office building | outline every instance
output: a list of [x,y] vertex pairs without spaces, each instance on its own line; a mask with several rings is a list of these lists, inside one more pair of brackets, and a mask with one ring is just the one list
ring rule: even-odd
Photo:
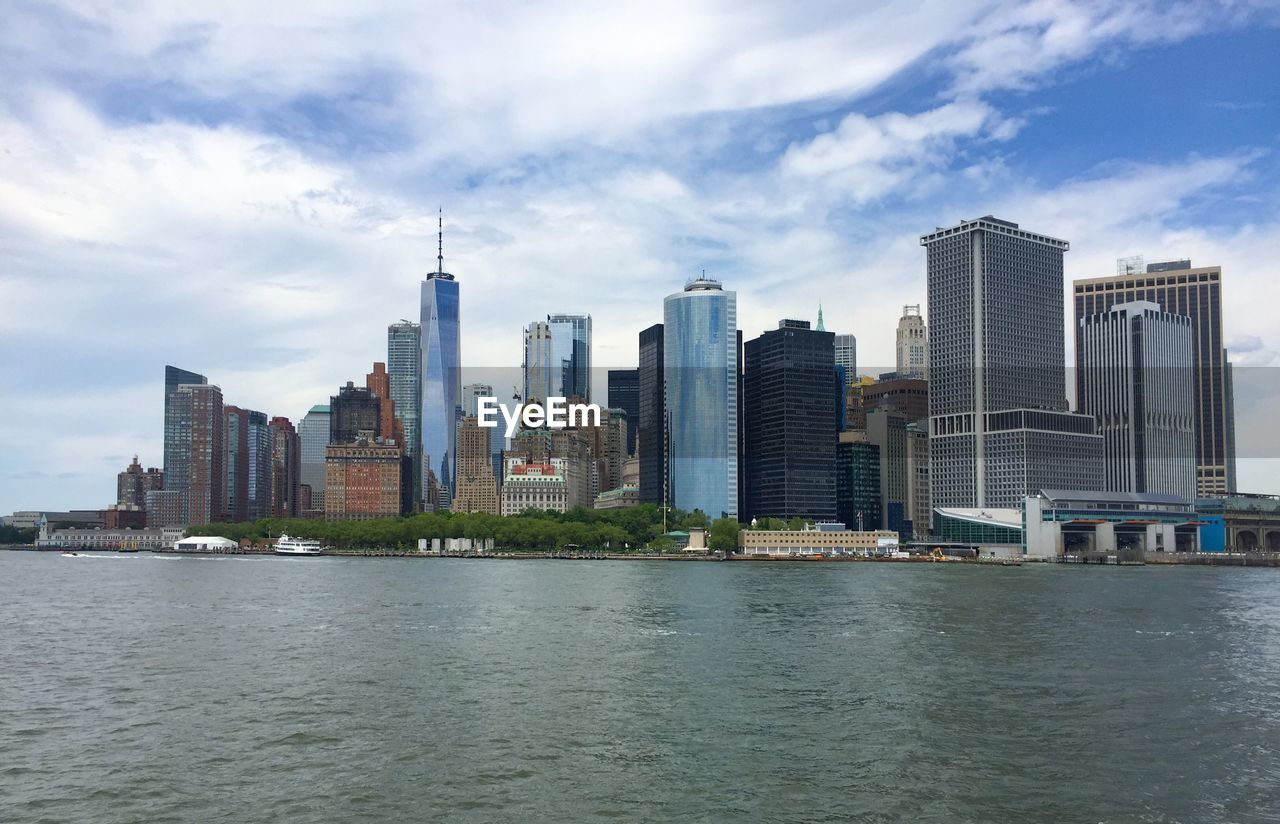
[[366,389],[378,399],[379,421],[377,436],[385,440],[393,441],[404,448],[404,435],[403,426],[396,412],[390,389],[390,376],[384,363],[374,361],[372,371],[366,375]]
[[920,237],[927,250],[929,325],[930,482],[933,507],[1017,507],[1028,496],[1048,487],[1098,488],[1101,483],[1101,441],[1091,417],[1068,412],[1065,394],[1065,348],[1062,306],[1064,241],[1022,229],[1017,224],[986,216]]
[[1220,266],[1192,267],[1189,260],[1144,264],[1140,257],[1120,260],[1118,275],[1077,280],[1073,284],[1076,331],[1076,379],[1077,399],[1083,398],[1081,319],[1108,312],[1114,305],[1138,301],[1152,301],[1168,314],[1190,317],[1193,352],[1193,394],[1198,497],[1220,497],[1235,491],[1235,444],[1231,368],[1224,345],[1222,310],[1222,271]]
[[1103,440],[1105,491],[1168,494],[1192,502],[1196,495],[1196,473],[1194,407],[1194,352],[1190,318],[1163,312],[1155,302],[1139,301],[1115,305],[1108,311],[1080,319],[1080,381],[1079,410],[1095,417]]
[[835,517],[835,449],[837,440],[836,377],[832,369],[834,334],[810,329],[808,321],[782,320],[777,328],[745,343],[743,382],[744,461],[741,476],[746,487],[744,520],[766,517],[786,518],[799,517],[813,521],[832,521]]
[[901,376],[908,376],[928,380],[928,337],[927,328],[918,305],[905,305],[903,309],[903,314],[898,323],[896,334],[896,373]]
[[739,504],[738,454],[739,450],[739,346],[736,319],[736,293],[724,290],[721,283],[704,275],[688,282],[682,291],[668,296],[664,302],[664,341],[663,346],[668,455],[669,500],[675,507],[689,511],[698,509],[710,517],[737,516]]
[[456,425],[461,399],[460,288],[453,275],[443,271],[442,222],[441,216],[437,266],[437,271],[428,274],[421,287],[420,348],[421,378],[421,446],[420,450],[424,509],[448,508],[452,488],[456,447]]
[[559,313],[547,315],[547,322],[552,337],[553,363],[558,367],[560,395],[569,398],[579,398],[590,403],[592,394],[591,378],[592,320],[590,314]]
[[858,531],[881,529],[881,521],[879,449],[875,444],[868,442],[866,431],[846,431],[839,434],[836,449],[836,521],[845,524],[848,529]]
[[562,396],[560,381],[560,371],[554,359],[554,349],[550,326],[544,321],[533,321],[524,329],[523,387],[521,397],[526,402],[545,402],[546,398],[553,396]]
[[394,411],[403,432],[403,445],[411,467],[407,483],[410,487],[410,496],[416,508],[422,499],[420,447],[421,361],[421,326],[417,323],[403,320],[388,327],[387,370]]
[[924,538],[930,534],[932,518],[932,510],[929,481],[929,449],[928,426],[927,418],[923,421],[906,423],[907,473],[907,517],[911,523],[916,538]]
[[[330,441],[331,410],[329,405],[314,405],[298,424],[300,455],[299,477],[300,487],[307,486],[310,492],[299,491],[299,514],[304,517],[322,516],[325,509],[325,471],[326,449]],[[303,499],[309,494],[309,502]]]
[[890,376],[882,375],[880,380],[862,386],[862,399],[864,410],[883,408],[893,409],[898,412],[909,422],[927,422],[929,415],[928,399],[929,395],[928,381],[919,378],[898,376],[896,373]]
[[[156,525],[201,524],[221,521],[224,516],[225,492],[223,401],[220,388],[209,384],[180,384],[169,397],[166,426],[166,440],[173,433],[171,461],[175,471],[165,473],[165,490],[177,493],[176,507],[180,514],[179,520]],[[172,518],[173,511],[167,504],[165,508]]]
[[349,380],[344,387],[340,387],[339,393],[330,399],[330,432],[328,444],[341,444],[350,443],[360,438],[375,438],[379,436],[382,417],[379,398],[365,387],[357,387]]
[[[300,494],[302,461],[302,449],[299,434],[288,417],[276,416],[269,421],[271,433],[271,468],[270,515],[277,518],[295,518],[300,516],[303,506]],[[327,434],[327,421],[324,425]]]
[[638,369],[610,369],[608,373],[608,394],[607,403],[610,408],[622,410],[626,416],[626,449],[628,457],[636,454],[637,433],[640,414],[639,409],[640,386]]
[[639,458],[639,486],[641,503],[665,504],[667,500],[667,459],[664,360],[664,324],[655,324],[639,333],[638,400],[638,417],[636,429],[636,447]]
[[493,472],[490,437],[497,429],[480,427],[474,415],[468,415],[459,423],[457,441],[458,456],[457,463],[457,488],[450,507],[456,512],[499,514],[500,510],[497,480]]
[[912,536],[912,525],[906,515],[910,503],[909,492],[909,466],[907,420],[900,412],[890,408],[877,408],[867,411],[866,440],[877,447],[879,471],[880,528],[892,530],[906,539]]
[[834,353],[834,362],[842,377],[842,383],[846,385],[857,377],[857,342],[854,334],[836,334],[833,341]]
[[402,450],[399,445],[380,443],[364,437],[344,444],[331,444],[326,447],[324,496],[325,504],[324,516],[326,520],[363,520],[399,516],[402,505]]
[[517,515],[526,510],[564,512],[569,509],[564,463],[559,459],[551,459],[545,462],[530,462],[522,457],[509,457],[506,461],[501,496],[501,515]]

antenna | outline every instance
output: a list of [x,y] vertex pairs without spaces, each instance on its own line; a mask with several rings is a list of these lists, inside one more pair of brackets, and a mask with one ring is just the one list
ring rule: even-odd
[[438,214],[438,274],[443,274],[443,242],[442,238],[443,234],[442,207],[440,207]]

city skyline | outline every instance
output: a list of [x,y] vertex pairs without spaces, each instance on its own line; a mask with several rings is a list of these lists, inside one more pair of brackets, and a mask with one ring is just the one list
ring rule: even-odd
[[[611,11],[590,22],[552,6],[496,23],[463,11],[449,17],[467,59],[419,61],[396,33],[413,22],[376,15],[343,57],[280,11],[238,28],[196,8],[154,10],[147,26],[113,12],[19,10],[0,58],[13,80],[4,91],[1,221],[11,242],[0,255],[0,333],[7,387],[40,387],[51,372],[66,380],[39,392],[17,392],[1,437],[0,510],[89,506],[110,498],[110,480],[136,451],[147,465],[161,465],[163,423],[154,405],[157,372],[167,362],[199,370],[236,406],[299,419],[383,355],[388,323],[409,317],[433,256],[438,206],[447,208],[452,267],[468,285],[462,312],[464,366],[519,367],[517,330],[531,318],[570,309],[593,315],[596,371],[635,366],[637,331],[661,320],[661,299],[703,268],[739,293],[738,327],[751,339],[786,317],[812,319],[821,302],[829,331],[857,335],[863,372],[893,366],[894,329],[902,304],[924,303],[924,259],[914,239],[934,226],[993,213],[1072,241],[1065,281],[1110,275],[1118,257],[1186,258],[1223,268],[1224,342],[1237,366],[1275,365],[1279,346],[1267,301],[1280,222],[1275,210],[1277,106],[1254,90],[1277,86],[1275,13],[1251,6],[1177,5],[1175,14],[1148,7],[1004,4],[988,8],[850,9],[846,18],[762,10],[756,23],[729,28],[709,9]],[[565,49],[561,71],[536,72],[508,91],[535,32],[558,31],[556,43],[606,43],[620,25],[630,31],[700,31],[705,38],[662,38],[662,48],[602,61],[595,49]],[[1236,389],[1240,489],[1274,492],[1275,446],[1259,442],[1276,389]],[[270,65],[233,58],[268,31],[276,44]],[[34,46],[55,32],[78,48],[57,62]],[[600,69],[597,85],[583,84],[588,65]],[[375,71],[359,61],[383,53]]]

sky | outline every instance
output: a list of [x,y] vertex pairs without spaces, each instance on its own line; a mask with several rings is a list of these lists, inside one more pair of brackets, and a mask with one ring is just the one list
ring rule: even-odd
[[115,501],[115,475],[137,453],[145,466],[162,464],[163,367],[167,362],[206,374],[230,403],[296,419],[386,357],[386,325],[418,314],[420,280],[435,267],[437,209],[445,209],[445,266],[461,282],[464,368],[518,366],[524,324],[553,312],[591,312],[596,367],[635,365],[638,331],[661,320],[662,298],[704,269],[738,294],[739,326],[749,340],[786,317],[814,320],[820,303],[828,330],[857,334],[862,372],[892,368],[894,329],[903,304],[926,303],[922,233],[988,213],[1068,241],[1066,280],[1114,273],[1116,258],[1132,255],[1223,265],[1225,335],[1236,367],[1240,488],[1280,494],[1280,450],[1269,419],[1280,404],[1280,326],[1274,322],[1280,254],[1280,8],[1275,0],[1020,0],[868,2],[386,2],[10,2],[0,36],[0,510],[98,508]]

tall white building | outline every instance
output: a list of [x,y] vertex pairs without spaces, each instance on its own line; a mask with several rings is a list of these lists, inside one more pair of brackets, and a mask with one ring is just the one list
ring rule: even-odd
[[899,376],[913,376],[928,379],[928,337],[926,324],[921,314],[920,305],[905,305],[896,330],[896,371]]
[[835,365],[843,369],[845,385],[847,385],[857,377],[857,346],[856,337],[852,334],[835,334],[834,341]]
[[1104,443],[1104,487],[1107,491],[1170,494],[1192,502],[1196,494],[1196,451],[1194,409],[1194,352],[1191,318],[1162,311],[1159,305],[1150,301],[1134,301],[1115,305],[1108,311],[1080,318],[1080,411],[1095,416]]

